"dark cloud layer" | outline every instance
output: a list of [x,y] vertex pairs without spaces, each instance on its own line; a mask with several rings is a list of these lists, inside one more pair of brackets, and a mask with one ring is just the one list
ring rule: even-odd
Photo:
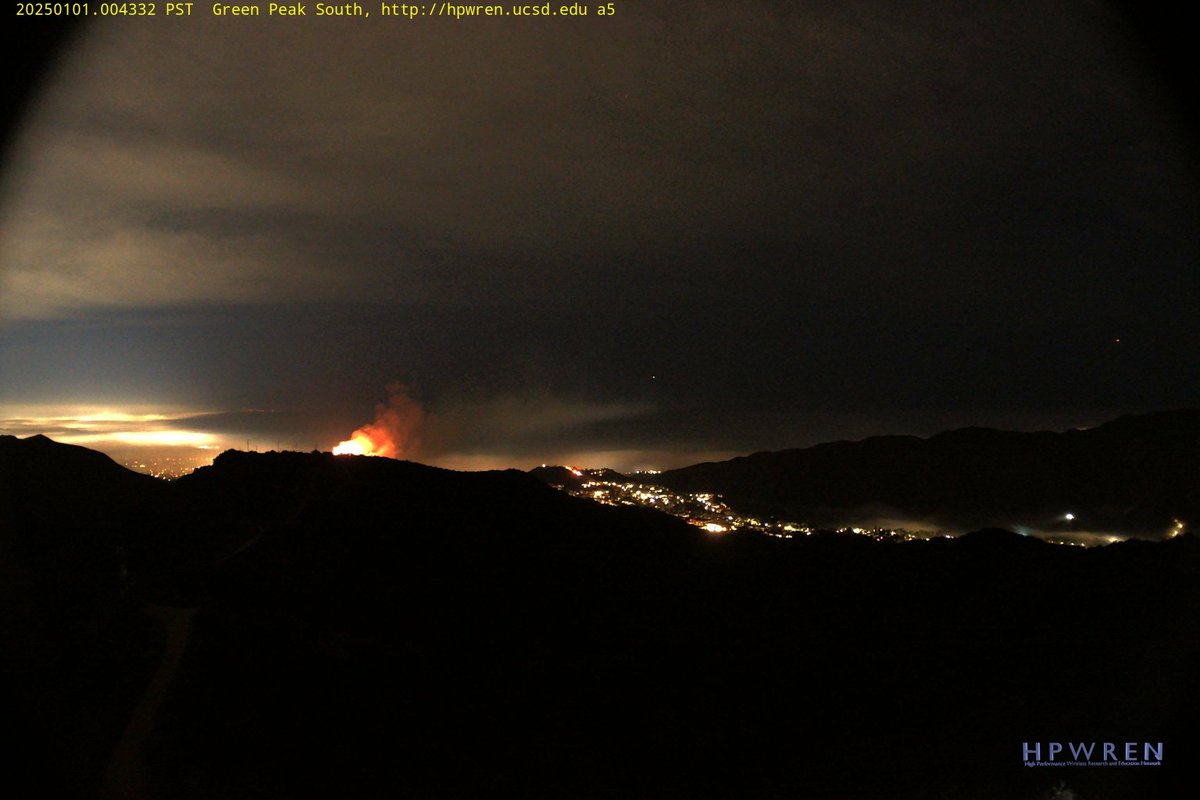
[[[500,453],[564,447],[743,451],[894,430],[930,431],[953,424],[1088,424],[1110,413],[1197,403],[1200,346],[1196,166],[1185,123],[1120,10],[1106,4],[624,2],[613,19],[280,21],[194,18],[165,27],[118,20],[89,27],[9,157],[0,218],[0,304],[8,321],[0,346],[6,402],[91,397],[181,402],[217,409],[264,408],[358,426],[394,379],[461,431],[456,448]],[[521,426],[515,417],[554,409],[558,423]]]

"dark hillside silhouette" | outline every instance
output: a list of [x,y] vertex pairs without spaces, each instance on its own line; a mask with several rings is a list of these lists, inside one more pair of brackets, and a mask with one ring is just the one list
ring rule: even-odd
[[[785,542],[749,534],[714,536],[650,510],[605,507],[561,493],[522,472],[460,473],[379,458],[231,451],[192,475],[167,485],[122,475],[97,458],[70,475],[73,483],[131,487],[78,513],[116,537],[126,565],[107,594],[108,615],[77,626],[62,649],[48,651],[55,629],[36,607],[73,586],[41,587],[5,609],[5,697],[28,736],[14,778],[37,779],[46,796],[125,796],[103,776],[121,775],[146,798],[459,797],[1045,798],[1061,781],[1079,798],[1174,798],[1194,789],[1200,614],[1200,546],[1192,536],[1087,550],[1049,545],[1001,530],[900,545],[829,533]],[[1160,767],[1043,769],[1022,766],[1023,741],[1163,741],[1166,753]],[[40,446],[67,472],[77,452],[25,439],[4,444],[9,546],[51,528],[85,530],[67,514],[43,526],[12,487],[12,465]],[[153,673],[160,701],[136,748],[117,748],[125,723],[143,703]]]
[[164,483],[123,468],[104,455],[81,447],[59,444],[39,435],[24,440],[0,435],[0,668],[4,681],[0,694],[0,711],[16,748],[7,754],[15,786],[25,769],[34,786],[46,784],[48,797],[57,788],[70,794],[83,793],[103,766],[130,704],[155,663],[158,633],[137,612],[144,600],[130,593],[126,537],[140,522],[143,509],[163,493]]
[[835,527],[880,517],[907,517],[966,531],[991,525],[1044,527],[1072,511],[1080,527],[1159,536],[1177,519],[1200,520],[1200,410],[1194,409],[1124,417],[1085,431],[1021,433],[969,427],[928,437],[882,436],[855,442],[836,442],[798,450],[759,453],[722,462],[696,465],[655,475],[655,482],[678,491],[720,492],[736,508]]

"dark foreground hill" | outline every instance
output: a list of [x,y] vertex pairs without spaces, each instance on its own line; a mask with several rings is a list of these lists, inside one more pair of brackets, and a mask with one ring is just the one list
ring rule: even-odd
[[[748,536],[713,537],[655,512],[604,507],[569,497],[520,472],[461,474],[385,459],[314,454],[229,454],[174,484],[138,484],[126,502],[50,526],[113,531],[111,569],[88,583],[90,606],[68,636],[42,613],[74,582],[38,559],[37,542],[50,530],[26,511],[6,518],[4,552],[29,553],[3,611],[22,624],[3,627],[5,718],[23,742],[7,778],[35,781],[38,796],[181,798],[403,797],[706,798],[1062,798],[1173,798],[1194,790],[1200,617],[1200,546],[1190,535],[1159,543],[1133,542],[1092,551],[1057,547],[1001,531],[902,545],[831,535],[787,542]],[[1056,741],[1163,743],[1161,766],[1025,767],[1021,745]],[[9,468],[0,490],[17,510],[68,487],[20,485]],[[48,461],[68,454],[49,441],[24,440],[3,453],[35,448]],[[101,467],[70,481],[109,480]]]
[[925,439],[909,436],[881,436],[855,442],[835,442],[804,449],[760,453],[723,462],[701,464],[662,473],[654,481],[675,490],[718,492],[740,510],[835,527],[891,518],[945,526],[961,531],[992,525],[1041,529],[1063,527],[1067,511],[1075,517],[1070,528],[1160,536],[1178,519],[1200,521],[1200,412],[1193,409],[1124,417],[1088,430],[1028,433],[969,428],[947,432]]

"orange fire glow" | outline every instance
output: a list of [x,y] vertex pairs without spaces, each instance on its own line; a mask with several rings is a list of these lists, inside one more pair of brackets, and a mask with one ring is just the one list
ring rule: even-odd
[[372,455],[376,454],[370,441],[369,437],[359,434],[355,434],[351,439],[343,441],[333,448],[332,452],[336,455]]
[[368,425],[359,429],[352,434],[351,438],[340,443],[334,447],[332,452],[336,455],[367,455],[400,458],[399,450],[383,430],[377,429],[375,425]]
[[360,427],[352,433],[350,438],[339,443],[332,451],[335,455],[369,455],[401,459],[414,457],[420,448],[419,432],[424,419],[424,413],[420,405],[411,399],[402,385],[393,384],[388,386],[389,402],[386,406],[381,404],[376,407],[376,418],[373,423]]

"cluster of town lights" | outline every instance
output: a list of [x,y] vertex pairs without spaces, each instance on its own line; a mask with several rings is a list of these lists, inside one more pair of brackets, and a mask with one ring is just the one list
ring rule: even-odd
[[[581,483],[559,486],[563,491],[604,504],[648,507],[676,516],[709,533],[724,534],[736,531],[751,531],[776,538],[791,539],[799,535],[813,535],[818,529],[799,522],[760,518],[741,514],[729,507],[720,496],[710,492],[678,493],[662,486],[629,480],[619,481],[601,479],[604,470],[584,470],[568,467],[574,477],[586,479]],[[863,535],[877,540],[897,542],[950,537],[942,531],[912,530],[901,528],[848,526],[834,529],[836,533]],[[1086,539],[1080,540],[1078,532],[1040,535],[1046,542],[1083,547],[1115,543],[1126,538],[1120,535],[1089,533]],[[1184,533],[1188,528],[1184,521],[1175,518],[1165,538],[1173,538]],[[1073,512],[1065,512],[1058,519],[1069,523],[1073,529],[1078,516]],[[1032,532],[1019,526],[1015,529],[1028,535]],[[640,476],[648,476],[654,473],[636,473]]]

